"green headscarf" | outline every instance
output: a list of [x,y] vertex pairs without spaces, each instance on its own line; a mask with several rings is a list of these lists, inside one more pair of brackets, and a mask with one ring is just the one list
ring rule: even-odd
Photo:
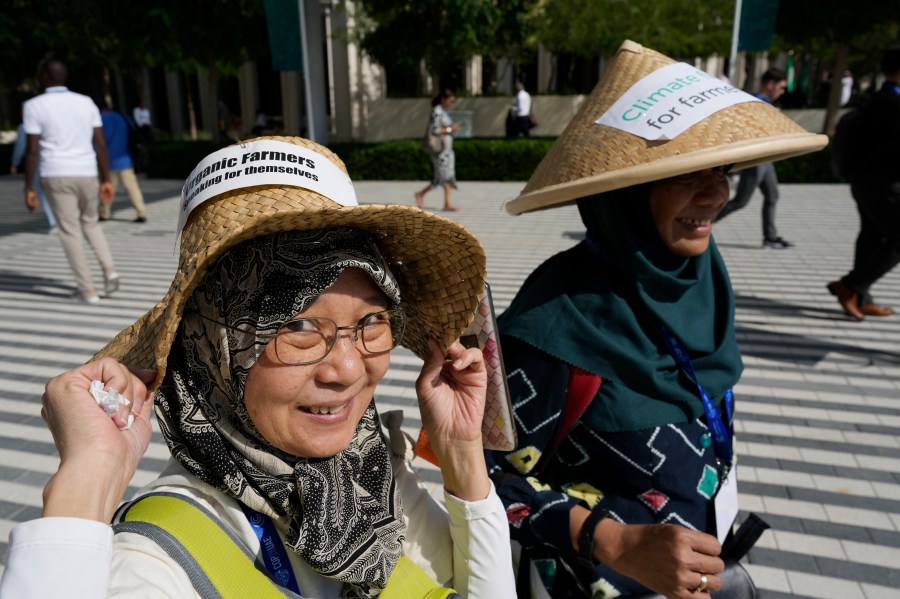
[[696,386],[685,376],[665,346],[659,330],[661,324],[684,346],[691,358],[700,383],[716,404],[737,381],[743,368],[734,334],[734,297],[724,263],[712,238],[707,252],[689,259],[672,254],[661,242],[650,213],[649,196],[653,183],[580,199],[577,205],[588,231],[586,241],[549,259],[531,274],[499,322],[501,331],[569,364],[598,375],[611,385],[602,387],[590,410],[593,429],[607,431],[636,430],[669,423],[693,421],[704,413]]

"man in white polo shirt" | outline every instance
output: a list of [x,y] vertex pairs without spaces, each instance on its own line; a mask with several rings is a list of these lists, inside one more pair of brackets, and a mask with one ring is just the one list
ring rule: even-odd
[[76,297],[90,305],[100,302],[82,246],[82,235],[86,238],[101,265],[104,275],[104,288],[107,295],[118,289],[119,281],[105,237],[98,221],[98,194],[105,204],[111,203],[113,197],[108,160],[99,110],[89,97],[69,91],[65,86],[68,71],[60,60],[44,60],[38,65],[38,80],[44,93],[24,103],[23,118],[27,141],[25,164],[25,204],[31,212],[39,205],[33,186],[36,168],[40,159],[41,184],[59,225],[61,241],[74,275],[77,289]]

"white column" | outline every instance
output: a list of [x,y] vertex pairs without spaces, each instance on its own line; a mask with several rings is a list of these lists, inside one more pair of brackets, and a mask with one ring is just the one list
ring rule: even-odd
[[198,108],[202,126],[202,130],[209,134],[215,140],[218,132],[218,99],[214,90],[211,72],[205,69],[201,69],[197,71],[198,89]]
[[247,61],[239,67],[238,77],[242,131],[243,135],[248,135],[254,124],[259,103],[258,81],[256,64],[251,61]]
[[280,73],[282,93],[282,112],[284,135],[296,135],[307,134],[305,126],[301,127],[301,89],[302,83],[300,71],[284,71]]
[[537,94],[546,94],[554,87],[554,83],[553,79],[555,79],[554,66],[555,61],[553,55],[543,47],[544,46],[539,44],[537,61],[538,79],[536,90]]
[[120,69],[114,69],[114,76],[116,96],[114,106],[110,106],[110,108],[126,114],[130,114],[126,103],[126,99],[124,81]]
[[467,61],[465,69],[466,73],[466,89],[471,96],[482,95],[483,91],[482,64],[482,58],[479,54]]
[[352,113],[350,83],[349,48],[347,32],[348,15],[340,4],[336,8],[327,10],[326,15],[326,37],[329,60],[329,75],[331,106],[331,124],[330,131],[335,141],[350,141],[352,137]]
[[[150,112],[152,126],[157,126],[156,119],[157,111],[152,99],[153,97],[153,86],[150,71],[147,67],[142,70],[142,80],[140,92],[140,97],[143,99],[144,105]],[[134,107],[130,107],[129,115],[133,116],[132,113]]]
[[184,92],[182,82],[182,73],[166,70],[165,77],[170,127],[172,133],[181,133],[186,130],[184,104]]
[[509,95],[513,93],[514,79],[513,66],[512,62],[505,58],[502,58],[497,61],[495,69],[495,79],[497,83],[497,93]]
[[323,51],[323,26],[320,0],[301,0],[301,33],[304,64],[304,85],[307,126],[308,126],[307,136],[314,141],[324,144],[328,141],[328,133],[326,91],[328,83],[325,68],[325,57]]
[[[367,135],[368,111],[370,102],[382,98],[386,95],[386,79],[382,67],[369,59],[356,43],[349,40],[346,47],[347,53],[347,65],[351,122],[351,136],[353,140],[365,141]],[[348,30],[352,31],[356,23],[356,11],[360,10],[352,0],[347,0],[345,4],[346,10],[346,26]]]

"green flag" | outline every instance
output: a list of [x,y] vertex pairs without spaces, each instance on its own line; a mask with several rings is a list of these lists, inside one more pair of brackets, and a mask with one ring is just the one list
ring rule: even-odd
[[793,92],[796,86],[795,69],[794,59],[793,56],[788,56],[785,70],[787,79],[786,84],[786,91],[789,93]]
[[778,9],[778,0],[742,0],[740,27],[738,43],[738,51],[758,52],[767,51],[771,46]]
[[299,7],[298,0],[264,0],[264,4],[272,63],[273,71],[303,71]]

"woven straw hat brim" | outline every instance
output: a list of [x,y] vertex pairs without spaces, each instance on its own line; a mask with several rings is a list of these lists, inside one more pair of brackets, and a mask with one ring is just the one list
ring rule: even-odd
[[672,156],[647,164],[642,164],[607,173],[586,177],[572,181],[544,187],[530,193],[524,192],[506,206],[507,211],[514,215],[557,207],[575,202],[579,198],[688,173],[716,166],[735,164],[731,171],[736,171],[766,162],[772,162],[819,150],[825,146],[820,138],[828,139],[825,135],[800,134],[784,135],[777,140],[779,153],[775,154],[770,139],[752,140],[730,144],[726,146],[699,150],[689,154]]
[[520,195],[506,204],[506,210],[513,215],[565,205],[582,197],[723,165],[734,164],[736,169],[787,158],[822,149],[828,142],[827,136],[809,133],[775,108],[763,102],[750,102],[733,105],[710,115],[671,140],[651,141],[596,122],[634,83],[653,72],[676,61],[627,40],[620,48],[601,80],[538,166]]
[[[358,228],[374,235],[389,266],[397,278],[407,322],[402,344],[422,358],[427,354],[429,337],[448,347],[470,323],[484,287],[486,272],[486,258],[483,248],[474,236],[458,223],[411,206],[374,204],[344,207],[312,191],[279,185],[253,187],[230,191],[204,203],[192,213],[182,235],[179,268],[165,297],[135,323],[122,331],[93,357],[111,357],[129,366],[157,369],[156,387],[165,375],[167,357],[188,299],[217,259],[230,247],[255,237],[286,231],[339,227]],[[308,141],[307,146],[327,155],[332,153]]]

